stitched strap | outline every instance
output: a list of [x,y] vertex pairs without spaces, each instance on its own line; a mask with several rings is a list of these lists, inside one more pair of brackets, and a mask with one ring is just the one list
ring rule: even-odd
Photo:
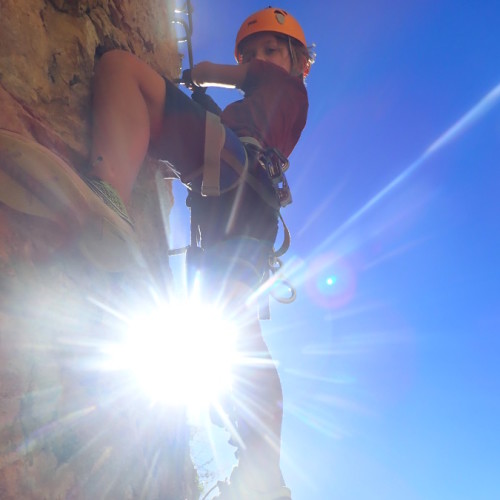
[[209,112],[206,113],[205,132],[204,162],[202,169],[202,176],[201,194],[204,196],[220,196],[220,159],[225,141],[226,132],[224,127],[221,123],[219,116]]
[[[221,152],[221,158],[243,178],[261,197],[261,198],[273,208],[277,210],[280,219],[283,225],[284,235],[284,239],[280,248],[273,253],[277,257],[283,256],[290,247],[291,239],[290,232],[281,214],[279,202],[276,197],[263,187],[259,180],[254,177],[248,170],[243,168],[237,159],[237,158],[228,151],[224,149]],[[254,138],[243,138],[243,142],[261,146]]]
[[273,208],[279,211],[280,207],[279,202],[276,197],[267,190],[265,188],[258,179],[253,176],[248,170],[243,167],[235,156],[224,148],[221,152],[221,159],[225,161],[231,168],[237,172],[239,176],[253,188],[264,200],[267,203]]
[[273,252],[275,257],[280,257],[284,255],[288,250],[290,246],[291,241],[291,237],[290,232],[280,212],[279,213],[279,217],[283,226],[283,233],[284,231],[283,241],[279,249]]
[[250,136],[242,136],[238,139],[244,144],[250,144],[256,147],[260,150],[262,150],[264,149],[261,143],[256,139]]

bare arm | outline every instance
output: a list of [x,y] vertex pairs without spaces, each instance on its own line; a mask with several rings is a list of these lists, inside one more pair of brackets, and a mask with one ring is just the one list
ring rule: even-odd
[[248,64],[234,65],[226,65],[207,62],[202,62],[194,66],[191,75],[194,83],[199,86],[204,87],[212,86],[241,88],[246,77],[248,68]]

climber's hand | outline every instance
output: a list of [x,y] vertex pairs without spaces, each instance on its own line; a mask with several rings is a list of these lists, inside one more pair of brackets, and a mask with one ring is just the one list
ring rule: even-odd
[[181,80],[180,80],[183,85],[187,88],[193,91],[197,88],[201,88],[193,81],[192,75],[192,71],[191,69],[187,69],[182,72]]

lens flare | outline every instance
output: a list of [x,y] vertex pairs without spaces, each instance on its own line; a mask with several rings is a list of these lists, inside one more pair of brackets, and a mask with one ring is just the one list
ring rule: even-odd
[[329,276],[326,280],[326,284],[329,286],[333,286],[337,281],[337,277],[335,276]]
[[202,409],[215,401],[226,391],[230,391],[232,370],[237,360],[235,345],[235,327],[227,322],[215,308],[192,301],[185,301],[166,305],[136,316],[128,322],[128,326],[121,342],[113,346],[110,353],[109,363],[112,369],[123,371],[131,375],[138,387],[154,401],[175,405],[185,405],[191,409]]
[[306,277],[306,290],[315,303],[325,308],[331,309],[339,308],[347,304],[352,298],[354,294],[356,286],[355,274],[352,268],[344,258],[332,253],[327,253],[315,258],[310,264],[307,270]]

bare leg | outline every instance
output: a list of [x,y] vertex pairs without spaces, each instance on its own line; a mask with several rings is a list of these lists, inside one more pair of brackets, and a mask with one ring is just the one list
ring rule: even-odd
[[95,175],[113,186],[124,202],[128,200],[138,173],[148,149],[151,140],[155,139],[161,129],[166,92],[165,83],[162,77],[146,64],[130,53],[116,50],[105,53],[96,66],[93,84],[93,120],[91,162],[92,166],[91,174]]
[[277,370],[262,336],[259,321],[254,321],[244,329],[238,348],[250,358],[257,358],[258,363],[243,364],[237,371],[236,376],[237,380],[235,394],[237,401],[239,426],[246,449],[241,453],[239,463],[242,473],[254,483],[257,489],[268,490],[280,487],[281,474],[280,469],[280,449],[282,418],[282,388]]
[[277,491],[283,485],[280,466],[281,434],[283,411],[283,399],[281,383],[277,369],[263,337],[255,305],[247,307],[247,300],[253,291],[251,286],[227,275],[221,282],[218,272],[212,275],[208,265],[202,282],[207,286],[203,290],[206,300],[213,299],[213,282],[219,283],[223,287],[217,299],[218,304],[224,303],[225,309],[230,317],[237,318],[237,329],[236,348],[242,361],[233,368],[233,386],[232,391],[236,414],[237,432],[243,444],[238,443],[238,465],[231,477],[231,483],[237,488],[241,487],[245,490],[267,492]]

